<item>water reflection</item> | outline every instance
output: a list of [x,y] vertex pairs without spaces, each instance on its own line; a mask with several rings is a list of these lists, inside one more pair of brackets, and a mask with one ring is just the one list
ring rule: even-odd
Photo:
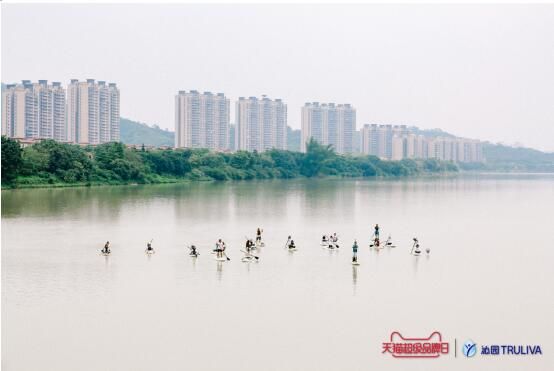
[[354,265],[352,267],[352,276],[353,292],[354,296],[356,293],[356,289],[358,277],[358,266]]
[[220,283],[221,282],[223,271],[223,266],[224,262],[221,261],[217,261],[216,274],[217,279]]
[[413,267],[414,278],[418,277],[417,276],[419,262],[420,256],[411,255],[413,256],[411,257],[413,261],[412,263]]

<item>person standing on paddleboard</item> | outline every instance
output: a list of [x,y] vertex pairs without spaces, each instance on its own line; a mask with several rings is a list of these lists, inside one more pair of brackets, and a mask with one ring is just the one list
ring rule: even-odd
[[261,242],[262,232],[263,230],[258,227],[257,229],[256,236],[256,242]]
[[111,252],[110,247],[110,243],[111,242],[107,241],[102,252],[106,254],[112,253]]
[[338,238],[336,233],[335,232],[331,238],[331,240],[334,244],[337,249],[339,247],[338,242]]
[[217,258],[221,258],[222,257],[223,247],[223,242],[220,238],[216,243],[216,247],[215,252],[216,250],[216,256]]
[[287,247],[289,246],[290,242],[292,239],[293,238],[289,235],[286,242],[285,246]]
[[357,240],[355,240],[353,245],[352,248],[353,252],[353,256],[352,260],[353,262],[357,262],[357,255],[358,247]]
[[147,251],[153,251],[152,244],[151,242],[153,241],[151,241],[147,243]]
[[254,245],[251,239],[247,239],[245,247],[246,247],[246,251],[249,253],[252,249],[253,245]]

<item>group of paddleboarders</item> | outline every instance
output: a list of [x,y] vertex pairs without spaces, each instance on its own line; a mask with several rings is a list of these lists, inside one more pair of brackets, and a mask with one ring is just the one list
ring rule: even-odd
[[[263,246],[262,237],[263,229],[257,227],[255,244],[252,239],[247,238],[245,246],[246,251],[243,251],[246,258],[250,259],[254,258],[258,261],[259,257],[252,255],[252,251],[258,247]],[[225,253],[226,245],[224,241],[220,238],[216,243],[213,251],[216,255],[216,260],[225,259],[230,260]],[[322,245],[335,248],[339,248],[337,233],[322,236]],[[375,224],[370,247],[380,248],[379,233],[380,229],[378,224]],[[352,257],[352,263],[358,266],[358,258],[357,254],[359,246],[356,239],[352,247],[353,256]],[[419,242],[417,238],[413,238],[413,244],[411,254],[420,256],[421,252]],[[296,244],[289,234],[285,247],[291,250],[296,250]],[[190,251],[189,255],[196,258],[200,255],[196,246],[192,245],[188,247]],[[111,246],[108,240],[101,251],[101,254],[106,255],[111,254]],[[147,243],[146,253],[151,254],[155,252],[152,246],[153,239]],[[390,235],[384,245],[390,247],[395,247],[392,243]],[[430,251],[428,247],[426,251],[428,255]]]
[[336,233],[332,233],[334,234],[330,234],[329,236],[325,235],[322,236],[322,245],[327,245],[328,247],[339,248],[338,241],[338,237]]

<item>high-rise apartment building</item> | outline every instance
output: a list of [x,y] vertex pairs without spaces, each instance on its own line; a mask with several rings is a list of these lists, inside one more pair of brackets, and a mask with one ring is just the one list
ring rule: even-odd
[[341,104],[327,103],[321,104],[317,102],[307,103],[301,108],[301,151],[306,152],[306,143],[312,138],[321,144],[327,145],[331,144],[337,153],[352,153],[354,148],[354,134],[356,130],[356,109],[349,104]]
[[364,126],[361,131],[361,153],[377,156],[384,160],[421,159],[425,159],[430,158],[447,161],[462,162],[483,162],[482,147],[479,141],[464,138],[450,137],[428,137],[414,132],[418,128],[409,128],[404,125],[380,125],[373,124]]
[[394,136],[402,137],[408,133],[407,125],[380,125],[372,124],[370,125],[364,125],[361,131],[361,147],[362,153],[372,155],[389,160],[399,156],[398,152],[402,149],[404,152],[405,143],[397,143],[394,147],[395,141],[393,141]]
[[245,98],[241,96],[236,103],[236,114],[235,141],[237,150],[256,151],[260,152],[270,149],[287,149],[287,105],[280,99],[271,100],[264,95],[261,99],[254,97]]
[[82,144],[99,144],[114,141],[119,141],[120,137],[120,92],[115,83],[111,83],[107,84],[103,81],[96,82],[93,78],[88,80],[81,82],[73,78],[67,88],[67,119],[68,137],[69,141]]
[[175,97],[175,148],[206,148],[214,150],[227,150],[229,147],[229,115],[230,103],[223,93],[214,94],[210,92],[200,93],[194,89],[188,92],[180,91]]
[[36,138],[53,139],[61,141],[67,140],[65,117],[65,91],[59,82],[48,84],[47,80],[40,80],[36,83],[32,83],[28,80],[23,80],[21,84],[9,84],[2,92],[2,134],[17,138]]

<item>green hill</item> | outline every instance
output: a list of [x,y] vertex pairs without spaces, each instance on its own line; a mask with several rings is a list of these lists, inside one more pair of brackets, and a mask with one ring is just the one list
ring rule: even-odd
[[156,125],[150,126],[146,124],[130,120],[131,119],[121,118],[120,125],[120,138],[122,143],[127,144],[135,144],[139,145],[143,144],[153,146],[174,146],[174,132],[161,129]]
[[487,166],[496,170],[519,171],[554,172],[554,153],[543,152],[535,149],[520,147],[512,147],[499,144],[493,144],[488,142],[483,144],[483,154],[486,160]]

